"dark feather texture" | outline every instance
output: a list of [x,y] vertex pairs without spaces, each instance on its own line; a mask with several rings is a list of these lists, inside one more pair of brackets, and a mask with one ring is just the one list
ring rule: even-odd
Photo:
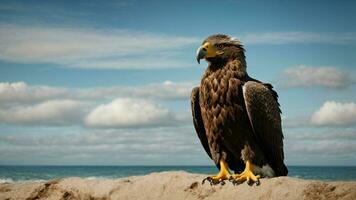
[[191,96],[191,106],[193,119],[193,123],[198,136],[200,140],[200,141],[209,157],[212,158],[209,147],[208,142],[201,115],[200,107],[199,102],[199,89],[200,88],[197,87],[193,88]]
[[286,175],[288,172],[283,162],[284,157],[283,148],[283,138],[280,113],[281,113],[277,99],[277,93],[273,90],[271,84],[263,84],[251,81],[247,81],[243,87],[244,91],[244,96],[246,108],[247,113],[254,133],[258,144],[265,154],[269,164],[271,165],[275,172],[277,176]]
[[217,50],[224,52],[222,55],[207,59],[209,65],[202,78],[200,86],[193,89],[191,98],[193,119],[194,125],[199,138],[205,150],[218,167],[220,159],[224,159],[233,171],[240,171],[244,169],[242,156],[251,159],[254,164],[260,167],[268,165],[272,168],[277,176],[287,175],[288,171],[283,161],[284,157],[283,150],[283,138],[280,113],[281,113],[278,102],[278,96],[271,84],[263,83],[248,76],[246,70],[245,51],[239,41],[233,39],[228,36],[219,34],[208,37],[203,43],[208,42],[215,46]]

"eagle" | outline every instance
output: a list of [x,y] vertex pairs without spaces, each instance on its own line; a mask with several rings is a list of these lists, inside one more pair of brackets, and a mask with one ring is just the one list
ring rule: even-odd
[[246,70],[245,49],[238,39],[222,34],[214,34],[205,39],[197,51],[196,59],[199,64],[201,59],[205,59],[209,64],[203,75],[199,86],[192,89],[191,98],[191,105],[194,127],[202,145],[208,155],[212,159],[219,170],[218,175],[206,177],[203,181],[208,181],[212,184],[224,184],[226,180],[239,184],[247,181],[248,184],[259,184],[259,179],[264,177],[287,176],[288,170],[284,163],[283,136],[281,124],[281,110],[278,101],[278,95],[271,84],[262,82],[249,76]]

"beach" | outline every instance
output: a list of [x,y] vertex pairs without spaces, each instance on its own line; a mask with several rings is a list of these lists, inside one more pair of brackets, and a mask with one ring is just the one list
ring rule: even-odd
[[25,199],[29,200],[36,199],[47,199],[51,200],[64,199],[109,199],[148,199],[185,199],[189,200],[198,199],[249,199],[253,200],[260,199],[344,199],[350,200],[356,199],[356,181],[338,181],[326,182],[314,180],[307,180],[291,177],[280,177],[268,179],[261,179],[261,184],[250,186],[245,183],[236,186],[229,182],[224,185],[216,185],[212,186],[206,182],[203,186],[201,182],[207,175],[190,173],[183,171],[171,171],[167,172],[152,173],[142,176],[133,176],[115,179],[107,179],[71,177],[50,180],[37,182],[24,182],[0,183],[0,199]]

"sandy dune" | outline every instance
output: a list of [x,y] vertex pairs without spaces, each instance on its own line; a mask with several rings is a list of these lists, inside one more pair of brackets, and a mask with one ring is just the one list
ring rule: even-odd
[[199,174],[192,174],[185,172],[179,171],[177,172],[168,172],[154,173],[144,176],[136,176],[113,180],[104,179],[100,180],[93,180],[74,177],[55,180],[39,183],[6,183],[0,184],[0,199],[26,199],[30,200],[39,199],[91,199],[120,199],[124,200],[137,199],[146,199],[150,200],[163,199],[237,199],[241,200],[246,199],[256,200],[257,199],[281,199],[285,200],[290,199],[343,199],[356,200],[356,182],[326,182],[305,180],[288,177],[283,177],[261,180],[261,185],[257,186],[248,186],[247,183],[235,186],[228,182],[224,185],[211,186],[206,182],[203,186],[200,181],[206,176]]

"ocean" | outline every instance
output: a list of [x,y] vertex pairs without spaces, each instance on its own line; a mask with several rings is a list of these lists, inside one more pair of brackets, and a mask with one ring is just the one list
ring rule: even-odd
[[[74,177],[81,177],[91,179],[115,179],[129,176],[144,175],[154,172],[171,171],[176,171],[181,170],[193,173],[210,174],[216,174],[218,170],[213,166],[0,166],[0,183],[26,181],[42,181],[51,179],[76,176]],[[311,179],[329,181],[356,181],[356,167],[350,166],[345,167],[337,166],[289,166],[289,175],[287,176],[307,179]]]

